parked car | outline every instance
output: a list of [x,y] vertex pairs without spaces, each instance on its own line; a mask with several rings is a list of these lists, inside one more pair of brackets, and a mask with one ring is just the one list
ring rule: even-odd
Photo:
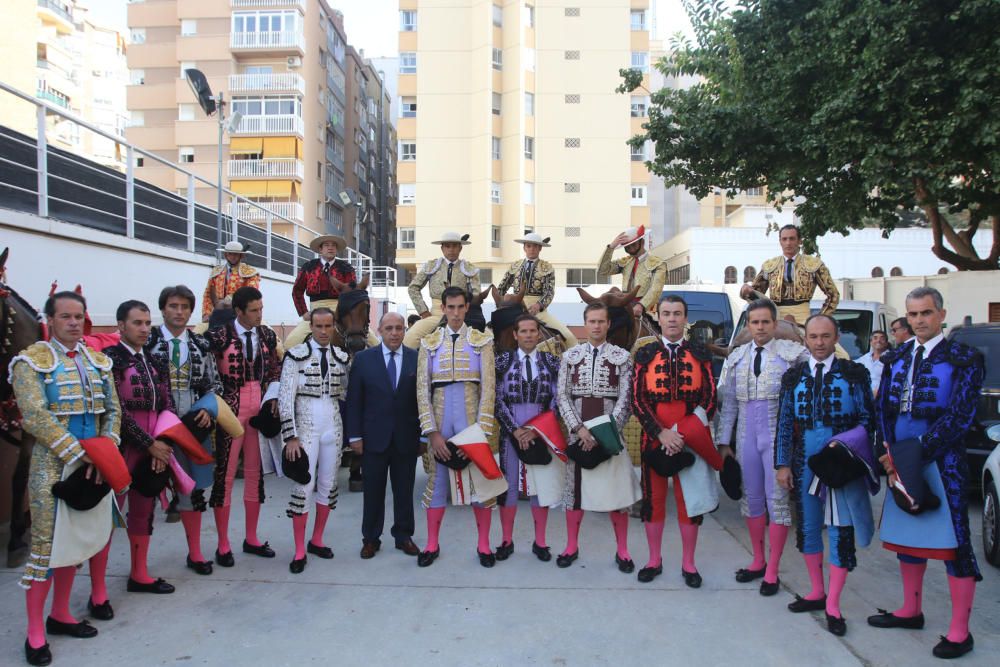
[[[688,306],[689,339],[703,343],[713,343],[724,346],[728,344],[734,330],[734,318],[730,297],[723,291],[700,291],[680,289],[664,289],[663,296],[670,294],[683,296]],[[717,379],[724,363],[723,357],[713,356],[713,373]]]
[[948,334],[948,340],[956,340],[978,349],[984,357],[985,365],[985,374],[975,418],[966,439],[967,455],[971,474],[970,479],[975,483],[981,479],[980,473],[987,459],[996,448],[997,442],[988,435],[989,428],[1000,423],[1000,323],[988,323],[955,327]]
[[[1000,447],[994,447],[992,454],[988,457],[984,466],[981,477],[983,497],[982,524],[983,547],[986,559],[993,565],[1000,567]],[[995,444],[1000,442],[1000,424],[994,424],[987,431],[987,435]]]

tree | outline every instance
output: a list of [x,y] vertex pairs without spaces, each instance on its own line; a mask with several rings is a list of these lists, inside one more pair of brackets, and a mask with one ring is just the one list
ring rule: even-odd
[[[646,132],[629,143],[655,142],[655,157],[648,167],[671,185],[683,185],[701,199],[718,187],[732,194],[751,187],[767,186],[770,200],[779,206],[795,199],[807,247],[815,247],[815,238],[831,230],[845,234],[875,219],[886,235],[917,209],[923,212],[933,232],[932,253],[961,270],[997,270],[1000,257],[1000,36],[1000,2],[993,0],[740,0],[731,11],[723,0],[684,0],[695,29],[695,42],[675,38],[671,55],[656,65],[667,75],[697,75],[701,82],[686,90],[663,89],[652,94]],[[992,246],[988,256],[980,257],[971,243],[975,235],[991,226]],[[622,93],[641,85],[641,74],[623,69]]]

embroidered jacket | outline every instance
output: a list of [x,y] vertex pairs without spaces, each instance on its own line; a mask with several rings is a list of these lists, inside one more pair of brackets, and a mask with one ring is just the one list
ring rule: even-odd
[[559,359],[548,352],[538,351],[534,354],[536,362],[531,383],[523,375],[523,365],[519,360],[518,350],[500,352],[496,356],[496,418],[502,433],[511,434],[522,425],[515,422],[512,406],[518,404],[540,404],[542,412],[556,409],[556,400],[555,393],[558,379]]
[[330,346],[327,353],[328,371],[326,377],[322,376],[321,354],[318,345],[312,341],[307,341],[286,351],[282,366],[278,399],[282,436],[284,442],[299,437],[298,412],[305,406],[297,399],[327,399],[332,401],[343,400],[347,391],[349,355],[338,347]]
[[202,319],[206,321],[213,311],[215,302],[229,297],[240,288],[246,286],[250,286],[260,289],[260,276],[257,269],[242,261],[230,271],[226,271],[229,266],[227,262],[213,268],[207,283],[202,302]]
[[606,342],[601,347],[595,361],[589,343],[583,343],[566,351],[561,358],[558,380],[557,400],[560,416],[571,434],[575,434],[583,422],[581,418],[577,399],[588,398],[602,398],[612,405],[609,414],[620,431],[631,412],[631,383],[632,361],[628,351]]
[[821,314],[831,315],[835,311],[840,299],[839,292],[826,266],[818,257],[800,254],[793,260],[793,282],[789,285],[785,280],[785,257],[781,256],[766,260],[752,284],[753,289],[763,294],[770,288],[770,298],[777,304],[781,305],[786,302],[810,302],[817,286],[827,297],[820,310]]
[[422,296],[421,291],[425,285],[429,285],[430,296],[433,301],[440,301],[441,295],[448,286],[458,286],[475,296],[479,294],[480,288],[479,270],[476,266],[464,259],[455,260],[450,283],[447,276],[448,263],[442,257],[426,262],[421,269],[413,279],[408,289],[408,294],[417,312],[421,313],[430,310]]
[[238,336],[234,324],[230,323],[222,327],[210,329],[205,333],[205,338],[215,359],[223,390],[222,397],[234,412],[238,415],[240,389],[248,382],[259,380],[262,394],[266,393],[269,384],[279,380],[281,369],[277,353],[277,340],[275,332],[267,326],[262,325],[257,328],[260,345],[260,353],[254,357],[252,366],[246,362],[243,350],[244,341]]
[[463,325],[455,344],[446,333],[446,327],[440,327],[421,340],[418,356],[417,383],[417,394],[422,433],[426,435],[439,430],[434,414],[434,389],[455,383],[464,383],[478,388],[478,413],[477,420],[486,434],[492,433],[494,416],[495,378],[493,343],[492,332],[482,332]]
[[510,290],[514,293],[519,293],[526,281],[527,285],[526,295],[538,297],[538,303],[543,311],[553,300],[555,293],[555,270],[549,262],[539,259],[534,260],[530,269],[530,276],[525,266],[527,260],[522,258],[511,265],[506,272],[498,288],[499,292],[503,294]]
[[180,403],[179,394],[191,391],[193,402],[212,392],[222,397],[222,386],[216,367],[216,363],[208,342],[203,336],[188,330],[187,346],[188,357],[179,369],[172,364],[172,344],[164,337],[161,327],[154,327],[145,348],[147,355],[168,370],[171,394],[176,408]]
[[355,269],[352,265],[343,259],[337,258],[332,262],[329,273],[324,270],[324,260],[317,258],[310,261],[303,265],[298,274],[292,290],[293,301],[298,314],[302,316],[309,310],[304,297],[308,295],[309,301],[322,300],[333,300],[339,298],[339,291],[331,285],[330,277],[348,285],[354,285],[357,281]]
[[685,340],[681,341],[673,358],[670,354],[660,338],[637,350],[633,389],[635,414],[647,436],[655,441],[663,427],[656,418],[656,403],[681,402],[685,404],[685,414],[692,414],[696,407],[702,407],[710,420],[716,409],[716,389],[711,364],[711,355],[702,345]]
[[120,343],[105,350],[106,355],[113,361],[112,375],[114,379],[119,402],[122,408],[121,425],[121,436],[122,446],[131,445],[141,449],[147,449],[155,439],[134,420],[132,413],[140,411],[158,413],[164,411],[175,411],[169,384],[169,372],[157,359],[142,355],[142,360]]
[[636,285],[641,286],[636,297],[647,311],[654,311],[661,295],[666,278],[666,262],[661,258],[647,252],[645,259],[636,265],[638,260],[630,255],[626,255],[616,260],[612,260],[613,249],[607,246],[599,261],[597,276],[605,278],[618,274],[623,274],[623,281],[622,290],[628,292]]

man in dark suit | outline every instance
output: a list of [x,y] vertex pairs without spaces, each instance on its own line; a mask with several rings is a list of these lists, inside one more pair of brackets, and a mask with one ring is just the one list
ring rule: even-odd
[[385,516],[385,496],[387,476],[391,479],[393,499],[394,522],[391,531],[397,548],[410,556],[418,556],[419,550],[412,540],[415,526],[413,500],[416,459],[422,452],[416,393],[417,351],[402,346],[405,329],[404,319],[398,313],[390,312],[381,317],[378,330],[382,340],[381,345],[363,351],[356,355],[351,367],[348,385],[346,417],[346,428],[352,450],[362,457],[363,488],[362,559],[371,559],[380,548]]

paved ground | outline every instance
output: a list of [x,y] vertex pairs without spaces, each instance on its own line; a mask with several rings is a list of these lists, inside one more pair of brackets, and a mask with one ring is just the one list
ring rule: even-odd
[[[337,557],[330,562],[313,558],[302,575],[291,575],[286,568],[292,553],[290,521],[284,515],[287,482],[268,478],[270,500],[262,514],[261,533],[279,552],[275,561],[237,554],[237,567],[202,578],[184,568],[184,539],[181,525],[158,522],[152,544],[151,571],[178,586],[175,595],[156,597],[124,593],[128,544],[122,531],[114,537],[109,586],[117,618],[98,625],[102,634],[94,640],[50,639],[56,664],[80,666],[115,664],[166,665],[302,665],[306,664],[563,665],[639,664],[840,665],[933,665],[930,649],[947,627],[950,611],[943,565],[930,565],[926,590],[928,626],[924,631],[876,631],[863,622],[876,606],[895,608],[899,600],[898,570],[892,556],[877,546],[860,553],[860,568],[851,576],[842,602],[849,634],[841,640],[826,632],[822,614],[791,615],[784,609],[793,592],[805,592],[808,579],[793,543],[787,546],[781,576],[785,591],[772,598],[759,597],[756,584],[737,585],[731,573],[748,561],[746,532],[734,504],[727,500],[702,528],[697,560],[706,584],[699,590],[686,589],[679,574],[679,537],[671,517],[665,537],[665,574],[647,586],[613,567],[614,542],[610,522],[602,515],[588,515],[582,528],[581,559],[564,571],[529,554],[533,534],[528,506],[523,502],[515,532],[516,554],[490,571],[480,567],[475,556],[474,521],[470,509],[448,509],[442,533],[442,557],[427,570],[392,548],[391,537],[375,560],[359,560],[361,494],[344,494],[326,532]],[[1000,651],[1000,571],[983,563],[985,580],[979,587],[973,620],[976,648],[960,665],[995,665]],[[23,664],[23,597],[15,571],[0,569],[0,665]],[[640,568],[647,553],[642,525],[634,519],[630,526],[630,548]],[[565,535],[562,512],[552,512],[549,533],[554,553],[562,547]],[[88,589],[85,575],[74,589],[72,609],[84,614]],[[216,546],[210,513],[203,532],[207,554]],[[418,510],[417,543],[422,544],[425,521]],[[231,526],[242,527],[242,507],[235,507]],[[499,519],[494,515],[494,544],[499,543]],[[978,512],[972,522],[978,541]],[[419,471],[418,495],[425,478]]]

